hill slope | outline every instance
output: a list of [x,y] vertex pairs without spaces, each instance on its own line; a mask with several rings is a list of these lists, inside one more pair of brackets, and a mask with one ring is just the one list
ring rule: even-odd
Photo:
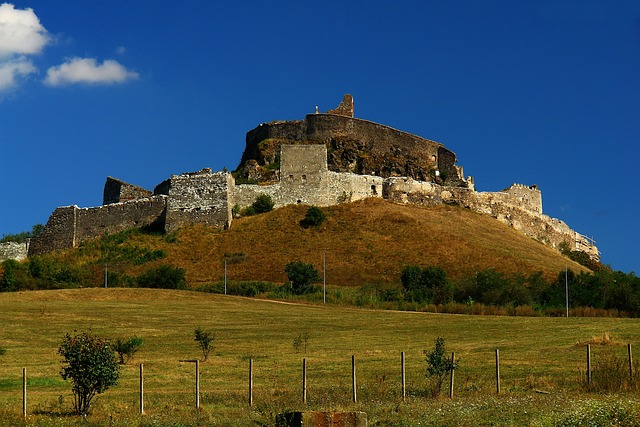
[[192,284],[222,280],[224,275],[224,260],[227,256],[227,276],[229,280],[257,280],[277,282],[286,282],[284,267],[287,263],[298,259],[315,264],[318,269],[322,270],[323,254],[326,252],[327,280],[330,285],[356,286],[368,283],[398,283],[404,265],[435,265],[444,269],[451,278],[473,275],[476,271],[493,268],[509,275],[518,274],[528,275],[541,270],[546,277],[554,277],[567,266],[579,272],[585,269],[564,257],[558,252],[489,217],[477,214],[456,206],[440,206],[432,208],[399,205],[379,200],[371,200],[325,208],[328,218],[320,227],[305,229],[299,225],[307,210],[307,206],[290,206],[265,214],[235,220],[229,230],[219,231],[197,226],[189,227],[180,231],[176,243],[146,241],[166,251],[170,263],[187,269],[187,280]]

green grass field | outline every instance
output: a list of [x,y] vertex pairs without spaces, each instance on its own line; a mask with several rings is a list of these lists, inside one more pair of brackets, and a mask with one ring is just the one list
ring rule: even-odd
[[[575,423],[555,424],[558,420],[590,414],[591,420],[603,411],[628,420],[637,418],[637,393],[605,395],[585,391],[581,382],[585,368],[585,345],[591,342],[594,365],[610,353],[625,356],[628,342],[637,347],[640,342],[640,328],[637,320],[608,318],[561,318],[470,316],[370,310],[328,305],[302,305],[191,292],[139,289],[83,289],[0,294],[0,346],[7,351],[0,358],[0,426],[27,425],[50,426],[86,425],[143,426],[273,425],[276,413],[291,410],[361,410],[367,412],[370,425],[588,425]],[[123,367],[119,384],[98,397],[86,422],[69,415],[72,404],[71,386],[60,379],[61,360],[56,351],[66,332],[89,331],[109,338],[140,336],[145,342],[133,361]],[[456,371],[455,397],[427,398],[428,385],[423,350],[432,348],[436,337],[445,337],[448,351],[454,351],[461,367]],[[215,348],[206,362],[201,363],[201,411],[194,409],[194,365],[179,360],[203,357],[192,335],[197,326],[216,332]],[[138,363],[145,363],[145,416],[138,415]],[[28,419],[22,424],[21,380],[23,366],[28,370]],[[351,403],[351,355],[356,357],[358,380],[358,403]],[[495,348],[501,349],[502,394],[495,396]],[[401,402],[400,354],[406,352],[407,401]],[[304,406],[301,400],[301,366],[303,357],[307,359],[308,401]],[[254,360],[254,406],[248,407],[248,359]],[[293,339],[306,331],[309,335],[306,353],[294,351]],[[603,425],[636,425],[640,424],[612,424],[609,419]]]

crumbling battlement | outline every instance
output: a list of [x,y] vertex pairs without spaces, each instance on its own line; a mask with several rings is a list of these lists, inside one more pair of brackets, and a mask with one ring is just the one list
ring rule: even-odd
[[273,122],[261,125],[247,134],[247,145],[238,172],[244,178],[269,176],[259,184],[237,184],[232,174],[225,172],[213,172],[209,167],[196,172],[174,175],[156,186],[153,192],[108,176],[104,186],[104,206],[80,209],[76,206],[58,207],[50,217],[42,234],[30,242],[29,256],[74,247],[89,239],[135,227],[150,226],[168,233],[188,224],[199,223],[223,229],[231,226],[234,207],[242,208],[250,205],[262,194],[268,194],[278,207],[294,204],[329,206],[373,197],[382,198],[398,203],[432,206],[445,203],[458,205],[492,217],[552,247],[558,247],[563,241],[599,260],[599,254],[594,241],[572,230],[563,222],[543,214],[541,193],[538,187],[515,184],[500,192],[475,192],[473,178],[465,178],[462,167],[456,165],[456,155],[441,144],[382,125],[352,117],[353,98],[346,95],[340,107],[326,114],[309,114],[303,121]]

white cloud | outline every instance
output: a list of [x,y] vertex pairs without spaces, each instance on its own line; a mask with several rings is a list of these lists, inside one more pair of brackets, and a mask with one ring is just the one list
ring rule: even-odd
[[4,3],[0,5],[0,60],[18,55],[27,55],[39,53],[50,40],[47,31],[42,25],[32,9],[15,9],[13,4]]
[[12,89],[17,86],[19,81],[30,74],[35,73],[36,69],[29,59],[22,57],[17,59],[0,62],[0,93]]
[[127,70],[125,67],[115,60],[106,60],[99,66],[94,58],[81,58],[75,57],[60,65],[49,68],[46,75],[45,83],[50,86],[59,86],[75,84],[111,84],[122,83],[126,81],[136,79],[139,77],[138,73]]

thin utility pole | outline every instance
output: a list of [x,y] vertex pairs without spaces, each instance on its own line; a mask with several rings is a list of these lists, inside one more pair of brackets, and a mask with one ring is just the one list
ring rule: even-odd
[[565,283],[566,303],[566,316],[568,319],[569,315],[569,304],[568,285],[568,268],[569,267],[565,266]]
[[326,253],[327,252],[323,253],[323,303],[326,304]]

